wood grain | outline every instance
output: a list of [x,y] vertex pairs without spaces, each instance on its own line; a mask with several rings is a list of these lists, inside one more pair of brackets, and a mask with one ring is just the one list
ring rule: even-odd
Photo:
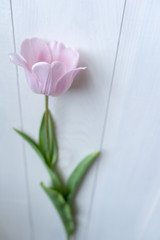
[[[51,0],[43,1],[26,1],[12,0],[13,8],[14,24],[16,44],[18,52],[23,38],[37,36],[50,40],[55,39],[63,42],[70,46],[77,48],[80,52],[81,59],[80,66],[87,66],[87,70],[79,75],[68,93],[56,99],[50,97],[50,107],[56,122],[60,153],[60,160],[58,164],[66,179],[76,165],[84,156],[93,151],[97,151],[100,146],[104,125],[104,121],[108,96],[112,75],[121,20],[124,1],[120,1],[116,0],[112,1],[100,1],[96,0],[84,1],[85,0],[77,1]],[[65,239],[64,231],[56,212],[47,198],[39,187],[39,181],[43,180],[47,183],[48,177],[39,160],[29,147],[25,145],[29,176],[28,180],[30,188],[32,213],[35,239],[54,239]],[[38,124],[44,110],[44,97],[39,95],[32,93],[27,85],[22,69],[19,69],[19,73],[23,122],[23,128],[33,136],[38,136]],[[95,165],[90,173],[77,197],[77,222],[79,227],[77,231],[76,239],[83,239],[85,232],[85,227],[88,220],[88,214],[93,188],[93,180],[95,176]]]
[[159,146],[160,138],[160,114],[159,110],[160,102],[160,70],[159,66],[160,60],[160,31],[159,27],[160,15],[160,3],[157,1],[134,1],[128,0],[127,2],[118,55],[111,99],[103,146],[103,155],[100,162],[94,199],[87,239],[97,240],[100,235],[113,240],[121,239],[140,240],[159,239],[160,235],[159,225],[160,199],[159,195],[160,183],[160,150]]
[[160,236],[159,224],[160,202],[160,152],[159,148],[160,134],[160,116],[159,112],[160,98],[160,53],[160,30],[159,26],[160,18],[160,3],[155,0],[129,0],[125,1],[83,0],[76,1],[72,0],[48,0],[22,1],[18,0],[6,1],[2,0],[0,12],[0,47],[1,51],[0,78],[1,87],[0,92],[1,99],[0,106],[0,150],[1,154],[0,165],[0,239],[61,240],[65,239],[65,232],[56,211],[47,197],[39,186],[40,180],[49,185],[49,179],[42,163],[30,147],[22,142],[21,138],[13,132],[12,126],[22,129],[38,140],[38,131],[41,118],[44,111],[44,96],[34,94],[28,87],[23,70],[19,68],[17,72],[15,67],[9,62],[8,53],[14,51],[14,43],[18,53],[23,39],[36,36],[49,40],[56,39],[78,49],[81,57],[79,66],[87,66],[87,70],[81,73],[76,79],[70,90],[63,96],[56,98],[51,97],[49,103],[50,108],[55,120],[60,152],[59,157],[58,167],[66,179],[77,164],[88,153],[102,149],[101,156],[90,171],[83,184],[76,198],[75,211],[77,215],[77,230],[73,240],[96,240],[100,238],[110,240],[157,240]]
[[13,240],[22,239],[26,240],[30,238],[30,233],[28,209],[28,201],[26,188],[25,167],[23,148],[21,139],[17,140],[17,136],[13,129],[14,126],[21,127],[20,111],[19,104],[19,98],[17,82],[16,69],[10,62],[9,57],[9,53],[14,51],[12,31],[11,11],[9,1],[1,0],[0,17],[0,53],[1,57],[0,72],[0,138],[0,177],[0,239],[11,239]]

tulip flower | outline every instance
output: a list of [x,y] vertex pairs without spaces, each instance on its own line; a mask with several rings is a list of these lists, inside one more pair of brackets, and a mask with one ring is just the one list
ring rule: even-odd
[[24,40],[21,46],[21,53],[22,57],[18,56],[16,53],[10,54],[11,61],[17,65],[21,66],[24,70],[29,85],[34,92],[45,95],[45,111],[43,115],[39,131],[39,139],[37,142],[21,130],[14,129],[36,152],[42,161],[51,179],[51,186],[47,187],[43,183],[39,183],[56,208],[60,216],[65,228],[68,240],[75,230],[74,213],[72,210],[72,202],[81,182],[87,171],[99,154],[99,152],[95,152],[86,156],[73,171],[65,184],[63,183],[55,166],[56,162],[58,159],[58,148],[53,119],[48,107],[48,96],[58,96],[64,93],[68,90],[79,71],[85,69],[85,67],[77,67],[79,59],[79,54],[75,49],[67,48],[61,43],[54,41],[48,43],[38,38],[33,38]]
[[49,96],[58,96],[66,92],[71,86],[74,79],[80,70],[86,69],[83,67],[77,67],[79,60],[79,54],[75,49],[65,47],[65,45],[56,41],[53,41],[48,43],[38,38],[34,38],[30,39],[26,39],[22,42],[21,49],[21,53],[22,57],[21,57],[15,53],[9,55],[12,62],[24,68],[25,74],[29,85],[32,90],[37,93],[42,94]]

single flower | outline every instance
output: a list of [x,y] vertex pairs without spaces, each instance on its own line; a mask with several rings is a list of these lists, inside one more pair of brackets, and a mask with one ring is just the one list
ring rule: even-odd
[[85,67],[81,67],[77,68],[79,60],[79,54],[76,50],[66,47],[61,43],[54,41],[48,43],[38,38],[33,38],[31,39],[26,39],[22,42],[21,49],[21,54],[23,58],[16,54],[17,53],[10,54],[10,58],[12,62],[24,68],[25,74],[29,85],[32,90],[37,93],[42,94],[49,96],[58,96],[64,93],[70,88],[75,77],[79,71],[85,69]]

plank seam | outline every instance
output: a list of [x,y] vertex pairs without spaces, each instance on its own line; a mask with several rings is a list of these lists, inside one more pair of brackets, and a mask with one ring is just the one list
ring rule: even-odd
[[[33,222],[32,210],[31,205],[31,198],[30,194],[29,179],[27,161],[25,148],[24,141],[22,141],[22,148],[24,163],[25,178],[26,188],[27,198],[28,202],[27,206],[28,210],[29,223],[31,234],[31,239],[33,240],[35,239],[34,235]],[[15,66],[16,72],[17,85],[18,93],[18,100],[20,119],[20,123],[22,131],[23,131],[23,120],[22,113],[21,96],[20,89],[19,78],[19,74],[17,65]],[[12,0],[9,0],[10,4],[11,23],[12,30],[12,34],[13,42],[14,52],[16,52],[16,44],[15,29],[14,20],[13,11]]]
[[[125,13],[126,8],[127,0],[124,0],[123,10],[122,12],[121,23],[120,25],[118,37],[116,50],[115,57],[112,74],[111,79],[111,81],[109,89],[109,93],[107,97],[107,101],[105,114],[103,126],[102,130],[102,134],[99,148],[101,152],[103,144],[104,140],[105,132],[107,126],[109,111],[111,97],[112,93],[112,89],[115,75],[116,68],[118,56],[120,44],[121,37],[123,25]],[[87,231],[89,228],[92,211],[93,204],[93,200],[95,195],[96,189],[96,185],[98,177],[99,167],[100,161],[97,161],[96,164],[97,165],[95,169],[94,178],[92,186],[91,197],[90,202],[87,219],[87,223],[84,232],[84,238],[82,239],[87,239],[88,232]]]
[[147,215],[143,225],[142,230],[138,238],[136,239],[141,240],[142,240],[146,231],[148,226],[149,226],[149,222],[150,223],[155,212],[157,207],[160,200],[160,191],[158,191],[158,193],[155,198],[152,205],[151,206],[150,210],[147,212]]

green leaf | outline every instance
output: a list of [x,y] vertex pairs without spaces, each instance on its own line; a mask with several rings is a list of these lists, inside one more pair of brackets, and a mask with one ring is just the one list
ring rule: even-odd
[[65,197],[67,200],[67,201],[71,202],[82,180],[87,171],[93,162],[99,154],[99,152],[97,152],[89,155],[82,160],[75,169],[70,176],[67,182],[66,189],[66,193]]
[[52,168],[48,167],[48,165],[46,165],[47,170],[52,180],[54,188],[58,191],[62,193],[63,191],[63,185],[60,180],[56,173]]
[[46,119],[45,114],[44,112],[40,128],[39,135],[39,143],[41,150],[45,156],[49,161],[50,163],[54,164],[56,162],[58,153],[56,137],[55,136],[54,126],[52,117],[50,111],[48,111],[48,124],[49,142],[49,157],[48,154],[48,142],[46,128]]
[[48,167],[48,165],[46,165],[47,170],[50,176],[53,183],[54,188],[58,191],[61,192],[63,192],[63,185],[60,180],[56,173],[52,168]]
[[22,138],[26,140],[29,144],[36,152],[43,162],[46,164],[46,161],[42,152],[41,151],[41,150],[38,145],[31,137],[19,130],[15,128],[14,129],[21,137],[22,135]]
[[21,136],[22,136],[22,138],[26,140],[29,144],[36,152],[41,159],[45,166],[51,178],[55,189],[59,190],[57,191],[62,191],[63,187],[62,184],[59,179],[55,172],[54,173],[51,165],[48,165],[48,163],[40,148],[36,142],[29,136],[21,131],[14,128],[15,131]]
[[65,201],[64,197],[58,192],[51,188],[46,187],[43,183],[40,183],[41,186],[44,190],[48,196],[49,197],[56,208],[61,218],[65,228],[67,235],[68,236],[69,236],[73,233],[74,229],[74,223],[71,211],[69,204]]

